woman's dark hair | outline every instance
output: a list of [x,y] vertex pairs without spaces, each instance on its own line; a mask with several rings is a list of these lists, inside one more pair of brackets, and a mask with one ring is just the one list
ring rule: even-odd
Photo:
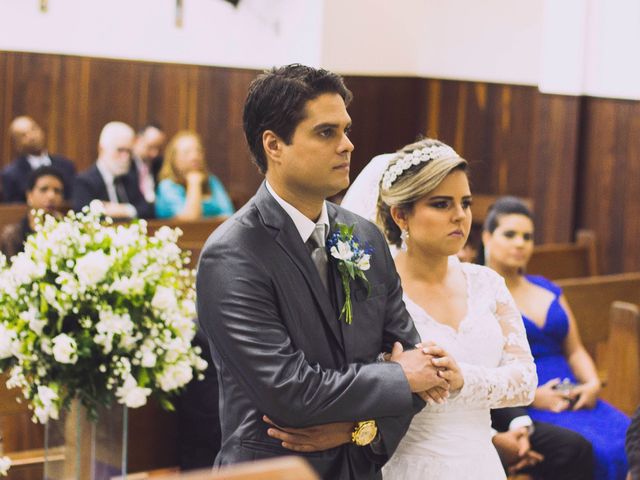
[[42,177],[47,176],[51,176],[55,177],[60,181],[64,189],[64,182],[63,177],[60,171],[54,167],[50,166],[42,166],[31,172],[28,176],[26,186],[25,193],[32,191],[36,184],[38,180]]
[[287,144],[291,142],[295,129],[306,116],[305,107],[306,103],[325,93],[338,93],[348,106],[353,96],[345,85],[341,76],[323,69],[318,69],[298,64],[292,64],[272,69],[258,76],[250,85],[243,112],[243,127],[250,150],[259,169],[264,174],[267,170],[267,162],[262,143],[263,131],[271,130]]
[[512,196],[506,196],[498,199],[495,203],[490,206],[482,229],[492,234],[498,226],[500,217],[505,215],[518,214],[526,216],[533,221],[532,213],[525,203],[519,198]]
[[[499,225],[500,219],[502,216],[515,214],[524,215],[533,221],[533,216],[531,211],[523,200],[513,196],[505,196],[500,198],[493,204],[489,207],[485,221],[483,225],[483,230],[492,234]],[[482,264],[486,263],[484,243],[480,241],[476,263]]]

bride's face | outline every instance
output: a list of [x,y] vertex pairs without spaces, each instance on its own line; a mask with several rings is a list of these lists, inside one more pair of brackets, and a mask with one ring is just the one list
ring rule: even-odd
[[471,195],[467,176],[465,172],[460,170],[454,170],[430,193],[416,202],[412,210],[405,219],[409,235],[407,242],[407,249],[419,249],[431,255],[446,256],[455,254],[465,245],[471,225]]

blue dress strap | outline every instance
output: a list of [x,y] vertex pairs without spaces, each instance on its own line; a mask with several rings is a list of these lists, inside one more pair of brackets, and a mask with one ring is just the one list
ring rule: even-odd
[[557,297],[562,296],[562,289],[556,284],[542,276],[536,275],[526,275],[527,280],[534,284],[546,289],[553,293]]

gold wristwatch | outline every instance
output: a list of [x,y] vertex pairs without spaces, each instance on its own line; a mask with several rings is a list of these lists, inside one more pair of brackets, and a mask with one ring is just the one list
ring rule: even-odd
[[371,443],[375,439],[378,430],[375,420],[368,420],[366,421],[361,421],[357,423],[352,434],[352,442],[359,446],[365,446]]

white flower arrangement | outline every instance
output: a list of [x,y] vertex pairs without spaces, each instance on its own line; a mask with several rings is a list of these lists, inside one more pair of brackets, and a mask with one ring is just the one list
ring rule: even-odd
[[82,213],[71,213],[59,220],[49,216],[37,221],[36,232],[27,239],[24,252],[13,257],[10,264],[0,253],[0,371],[9,371],[8,388],[20,388],[33,414],[34,422],[44,423],[51,419],[57,419],[61,410],[68,409],[72,400],[77,397],[94,419],[98,407],[116,401],[131,408],[141,407],[153,393],[165,408],[172,409],[170,395],[182,388],[194,377],[200,377],[207,364],[200,356],[200,348],[190,346],[195,333],[194,272],[186,267],[190,258],[175,245],[181,231],[163,227],[153,237],[147,236],[146,221],[115,226],[110,219],[101,220],[100,212],[86,208]]

